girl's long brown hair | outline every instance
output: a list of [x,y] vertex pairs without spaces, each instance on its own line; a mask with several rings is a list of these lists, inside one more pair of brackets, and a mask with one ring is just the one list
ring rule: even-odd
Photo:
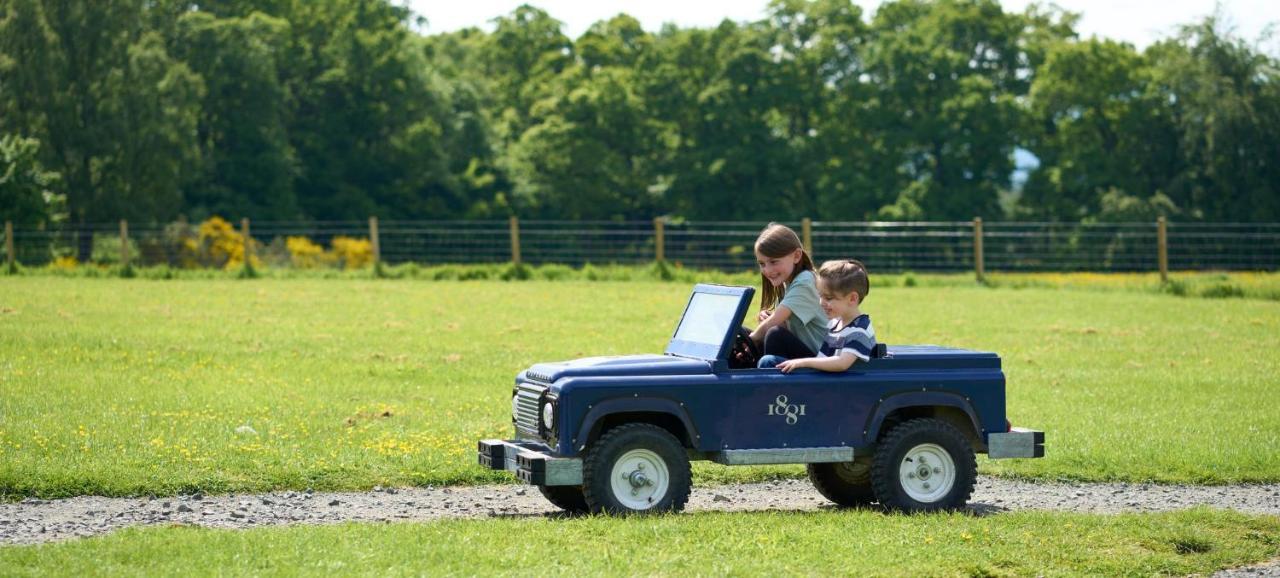
[[[800,239],[794,230],[784,225],[776,223],[770,223],[762,230],[755,243],[755,251],[768,258],[781,258],[789,255],[799,248],[803,255],[785,284],[789,285],[801,271],[814,271],[814,266],[809,254],[805,251]],[[775,288],[762,273],[761,308],[765,310],[772,309],[781,301],[785,293],[785,288]]]

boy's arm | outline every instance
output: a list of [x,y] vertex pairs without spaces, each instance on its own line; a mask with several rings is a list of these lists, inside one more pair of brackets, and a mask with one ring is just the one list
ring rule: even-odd
[[829,372],[839,372],[844,371],[851,367],[859,358],[850,352],[842,351],[836,356],[818,358],[816,357],[786,360],[778,364],[777,368],[784,373],[790,373],[793,369],[808,368]]
[[761,343],[765,335],[770,328],[784,324],[792,313],[790,309],[783,305],[778,305],[773,313],[766,319],[759,324],[755,330],[750,335],[751,339],[757,343]]

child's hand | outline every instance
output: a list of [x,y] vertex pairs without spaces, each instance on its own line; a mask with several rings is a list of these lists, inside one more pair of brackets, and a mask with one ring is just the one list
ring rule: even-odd
[[795,369],[807,367],[806,359],[789,359],[779,363],[776,367],[783,373],[789,373]]
[[772,315],[772,311],[768,310],[761,310],[758,315],[757,320],[758,323],[761,323],[768,319]]

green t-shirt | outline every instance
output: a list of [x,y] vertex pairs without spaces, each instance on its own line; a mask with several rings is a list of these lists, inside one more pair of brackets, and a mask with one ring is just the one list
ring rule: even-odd
[[819,349],[828,331],[828,318],[821,308],[814,274],[809,271],[801,271],[787,286],[780,305],[786,306],[792,313],[785,323],[787,329],[816,353]]

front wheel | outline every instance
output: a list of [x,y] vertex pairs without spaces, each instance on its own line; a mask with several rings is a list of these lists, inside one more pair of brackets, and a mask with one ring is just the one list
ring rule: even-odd
[[583,468],[583,492],[588,509],[594,513],[625,514],[682,511],[687,501],[691,486],[691,473],[688,458],[683,446],[671,433],[657,426],[641,423],[620,426],[610,430],[592,445],[584,459]]
[[539,489],[543,496],[554,505],[569,513],[582,513],[588,510],[583,491],[582,486],[538,486]]
[[933,418],[919,418],[902,423],[891,430],[878,444],[872,465],[871,477],[876,498],[886,509],[916,512],[957,509],[964,507],[972,493],[976,476],[976,461],[973,450],[967,438],[955,427],[948,423]]

